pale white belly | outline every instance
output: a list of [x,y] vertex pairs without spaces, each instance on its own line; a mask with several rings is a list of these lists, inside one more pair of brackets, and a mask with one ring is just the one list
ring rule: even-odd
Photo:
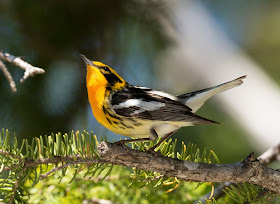
[[156,132],[159,138],[163,137],[167,134],[176,130],[183,126],[192,126],[192,123],[188,122],[174,122],[154,121],[156,122],[150,121],[141,121],[141,125],[135,125],[134,126],[135,122],[128,121],[124,124],[129,127],[134,127],[132,128],[119,129],[115,132],[122,135],[131,137],[136,138],[149,138],[150,136],[150,130],[153,128]]

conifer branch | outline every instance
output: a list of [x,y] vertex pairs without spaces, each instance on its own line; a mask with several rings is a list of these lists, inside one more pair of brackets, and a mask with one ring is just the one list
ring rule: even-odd
[[[158,172],[165,176],[178,178],[186,181],[207,182],[228,182],[237,183],[248,182],[270,190],[280,194],[280,172],[266,167],[261,164],[259,160],[255,158],[253,152],[241,162],[230,164],[209,164],[186,161],[181,161],[177,159],[166,157],[152,153],[135,150],[115,144],[109,143],[103,141],[98,148],[101,158],[83,158],[79,155],[65,156],[56,156],[52,158],[48,158],[33,160],[26,159],[21,161],[18,165],[24,165],[24,168],[32,168],[42,164],[47,164],[66,163],[57,167],[46,173],[41,175],[42,180],[51,174],[63,168],[78,164],[85,164],[100,163],[120,165],[130,167],[136,167],[144,170]],[[5,151],[0,151],[0,154],[12,156]],[[2,170],[10,170],[17,166],[13,164],[14,165]]]
[[90,159],[86,160],[83,160],[75,161],[68,163],[62,165],[54,168],[48,172],[39,176],[41,177],[40,179],[42,180],[46,178],[53,173],[67,167],[79,164],[87,164],[102,163],[100,160],[94,159]]
[[0,184],[3,187],[8,184],[10,190],[6,192],[4,202],[13,199],[19,199],[22,195],[22,190],[16,190],[25,188],[24,183],[28,178],[35,185],[40,181],[59,171],[62,172],[60,178],[65,177],[67,167],[73,166],[76,170],[71,181],[74,179],[79,172],[83,171],[83,175],[90,177],[95,175],[99,176],[101,172],[107,169],[107,173],[103,177],[103,179],[110,174],[113,165],[119,165],[133,168],[134,176],[140,176],[143,171],[147,176],[143,177],[143,182],[148,182],[157,180],[158,185],[165,182],[164,178],[179,180],[201,182],[227,182],[240,183],[247,182],[280,194],[280,172],[266,167],[257,159],[251,154],[241,162],[230,164],[212,164],[211,156],[219,163],[218,157],[211,151],[208,155],[205,149],[200,155],[197,148],[191,144],[187,147],[183,142],[181,153],[175,154],[176,141],[169,140],[157,148],[155,152],[144,151],[149,145],[153,147],[153,143],[133,143],[132,149],[125,146],[104,142],[98,143],[96,136],[88,133],[73,132],[69,135],[60,133],[33,139],[30,145],[26,139],[19,147],[15,136],[11,140],[9,132],[3,130],[0,134],[0,157],[1,161],[0,170],[1,175],[8,176],[4,183]]
[[241,162],[230,164],[209,164],[186,161],[179,161],[181,160],[160,156],[155,156],[153,153],[134,150],[110,143],[102,142],[98,147],[100,156],[103,162],[130,167],[136,167],[148,171],[155,171],[169,177],[176,177],[185,181],[208,182],[226,182],[241,183],[246,182],[263,187],[280,194],[280,172],[266,167],[260,163],[258,159],[255,158],[253,152]]

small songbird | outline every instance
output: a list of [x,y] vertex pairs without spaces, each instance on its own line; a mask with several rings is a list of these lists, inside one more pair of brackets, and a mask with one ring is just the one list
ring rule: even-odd
[[93,113],[98,122],[113,132],[122,135],[139,139],[122,140],[117,143],[121,143],[137,141],[154,140],[158,138],[163,138],[150,150],[153,150],[160,144],[180,128],[184,126],[191,126],[197,124],[212,124],[216,122],[194,114],[204,103],[208,99],[212,96],[223,91],[233,88],[242,84],[245,76],[240,77],[236,79],[213,87],[193,92],[175,96],[167,93],[149,88],[131,85],[126,82],[117,72],[110,67],[100,62],[90,60],[83,55],[80,55],[86,64],[87,68],[87,73],[86,82],[89,100]]

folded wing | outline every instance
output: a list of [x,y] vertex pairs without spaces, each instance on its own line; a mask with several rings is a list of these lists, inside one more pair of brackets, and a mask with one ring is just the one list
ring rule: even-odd
[[136,87],[128,85],[126,88],[113,94],[112,95],[112,103],[111,105],[116,114],[127,117],[133,118],[137,118],[147,120],[167,121],[180,122],[190,122],[194,124],[204,124],[217,123],[217,122],[207,119],[192,113],[190,108],[182,103],[176,100],[178,98],[172,95],[162,92],[153,90],[148,88],[140,87]]

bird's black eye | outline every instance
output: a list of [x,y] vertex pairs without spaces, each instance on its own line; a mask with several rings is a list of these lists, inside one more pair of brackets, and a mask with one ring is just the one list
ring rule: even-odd
[[105,71],[110,72],[110,71],[109,67],[105,66],[106,67],[103,67],[104,72]]

